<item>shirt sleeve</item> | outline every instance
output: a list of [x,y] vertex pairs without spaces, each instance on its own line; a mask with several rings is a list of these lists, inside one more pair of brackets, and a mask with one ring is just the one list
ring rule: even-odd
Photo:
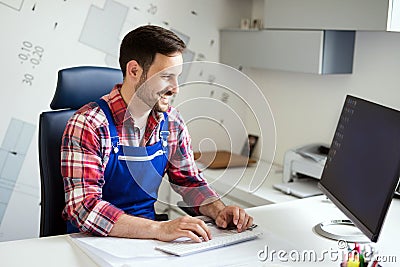
[[218,194],[211,188],[196,165],[191,145],[191,139],[185,123],[178,113],[177,119],[172,122],[170,120],[170,130],[172,136],[171,145],[171,152],[167,168],[167,172],[171,186],[174,190],[181,195],[186,204],[193,208],[196,213],[200,214],[199,209],[200,205],[206,200],[210,198],[219,198]]
[[85,114],[77,112],[68,122],[63,136],[61,148],[61,171],[64,182],[65,197],[66,205],[63,212],[63,217],[71,222],[83,232],[89,232],[95,235],[106,236],[110,232],[112,227],[117,220],[124,212],[108,202],[102,200],[102,187],[104,183],[104,173],[103,156],[106,151],[106,145],[102,143],[102,135],[108,134],[108,128],[95,125],[100,125],[99,118],[100,108],[87,110]]

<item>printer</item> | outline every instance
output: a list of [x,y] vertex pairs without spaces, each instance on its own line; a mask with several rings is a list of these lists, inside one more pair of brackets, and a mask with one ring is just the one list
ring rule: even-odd
[[273,185],[274,188],[288,194],[290,194],[301,198],[313,196],[322,194],[317,185],[318,182],[321,177],[325,164],[329,150],[328,146],[324,144],[311,144],[294,149],[291,149],[286,152],[284,156],[283,169],[283,183]]

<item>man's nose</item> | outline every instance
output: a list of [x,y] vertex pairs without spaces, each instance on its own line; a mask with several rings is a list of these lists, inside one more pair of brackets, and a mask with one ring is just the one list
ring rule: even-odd
[[179,93],[179,89],[178,78],[174,78],[173,81],[172,80],[170,87],[171,85],[171,89],[170,90],[172,94],[176,94]]

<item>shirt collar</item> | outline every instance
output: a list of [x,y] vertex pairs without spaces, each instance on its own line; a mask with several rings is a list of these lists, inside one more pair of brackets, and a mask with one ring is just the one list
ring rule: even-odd
[[123,124],[126,117],[127,106],[121,95],[120,90],[122,86],[122,84],[116,84],[112,90],[109,95],[109,101],[108,99],[110,109],[113,115],[114,121],[116,125],[116,126],[121,125]]
[[[115,125],[121,125],[128,121],[133,122],[132,117],[127,115],[127,105],[122,97],[120,90],[123,84],[116,84],[112,90],[109,95],[109,105],[115,121]],[[164,119],[163,112],[158,112],[152,109],[149,116],[146,127],[146,132],[152,132],[157,125]],[[167,112],[171,109],[169,108]]]

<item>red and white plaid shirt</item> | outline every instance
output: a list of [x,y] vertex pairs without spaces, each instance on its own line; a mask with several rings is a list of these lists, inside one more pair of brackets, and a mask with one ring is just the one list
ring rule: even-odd
[[[61,148],[61,171],[64,178],[64,185],[66,205],[63,212],[64,218],[75,222],[82,231],[104,236],[108,235],[113,225],[124,212],[106,201],[102,200],[102,187],[105,183],[104,172],[112,148],[107,120],[105,114],[96,103],[92,102],[82,107],[72,116],[68,122],[63,136]],[[217,193],[211,189],[196,166],[193,155],[189,133],[179,112],[171,106],[168,111],[169,128],[170,134],[168,138],[169,152],[169,161],[166,169],[172,188],[183,196],[184,201],[190,205],[197,207],[204,201],[211,197],[218,197]],[[141,138],[139,129],[135,126],[131,117],[126,116],[127,106],[120,93],[121,84],[117,84],[108,95],[102,97],[108,104],[112,113],[118,132],[121,145],[138,146]],[[152,145],[159,141],[159,122],[164,119],[162,114],[153,110],[149,116],[143,138],[146,145]]]

